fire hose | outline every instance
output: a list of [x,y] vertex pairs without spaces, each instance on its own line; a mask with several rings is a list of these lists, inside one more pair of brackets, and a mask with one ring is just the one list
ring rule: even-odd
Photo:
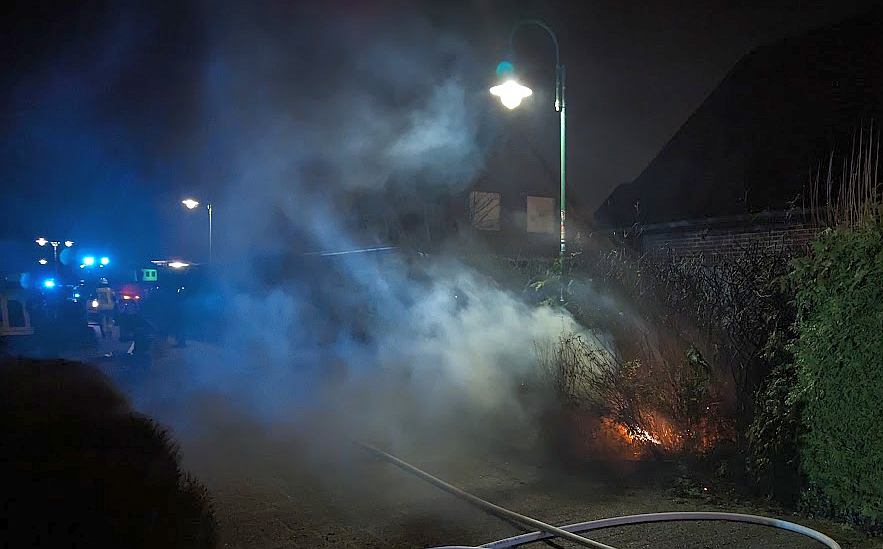
[[396,457],[368,444],[356,442],[362,447],[372,453],[448,492],[475,505],[496,516],[502,517],[527,526],[538,529],[552,537],[558,537],[572,541],[582,546],[600,549],[616,549],[602,543],[582,537],[577,534],[518,513],[489,502],[462,490]]
[[[539,530],[484,544],[478,547],[494,549],[503,549],[556,538],[566,539],[582,546],[600,549],[616,549],[608,545],[577,535],[584,532],[619,526],[660,522],[697,521],[720,521],[755,524],[793,532],[810,538],[830,549],[841,549],[840,545],[833,539],[813,529],[788,521],[755,515],[723,512],[664,512],[621,516],[578,523],[560,527],[551,525],[491,503],[452,485],[374,446],[356,441],[362,448],[408,472],[470,503],[495,516]],[[434,549],[478,549],[474,546],[445,546]]]

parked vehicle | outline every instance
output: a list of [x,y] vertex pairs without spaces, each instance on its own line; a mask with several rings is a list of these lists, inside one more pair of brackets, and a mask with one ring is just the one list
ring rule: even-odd
[[100,328],[100,332],[103,337],[107,337],[111,334],[111,330],[114,319],[114,313],[116,305],[116,294],[112,288],[105,284],[96,288],[94,292],[90,297],[88,304],[88,315],[90,323],[96,323]]
[[35,332],[27,305],[27,294],[22,290],[0,290],[0,341],[0,348],[8,352],[21,352],[28,347],[32,346]]

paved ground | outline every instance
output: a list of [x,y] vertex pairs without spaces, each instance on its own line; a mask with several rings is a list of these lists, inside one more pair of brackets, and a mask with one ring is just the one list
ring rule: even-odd
[[[186,350],[168,350],[149,372],[117,357],[103,363],[106,370],[132,391],[136,405],[171,426],[181,444],[185,466],[207,484],[213,495],[220,524],[222,547],[260,549],[291,547],[318,548],[408,548],[479,544],[521,533],[516,527],[490,516],[353,446],[330,432],[308,432],[295,426],[256,422],[253,414],[240,414],[221,397],[179,392],[180,368],[188,368],[190,357],[210,355],[218,350],[194,343]],[[398,450],[401,457],[485,499],[555,525],[634,513],[681,510],[732,510],[769,515],[771,510],[757,507],[722,508],[669,495],[665,474],[636,474],[587,465],[567,471],[543,458],[486,441],[470,451],[470,444],[461,444],[455,453],[435,444],[430,433],[422,433]],[[806,548],[819,546],[797,535],[749,525],[696,523],[639,526],[595,532],[593,538],[618,548]],[[883,547],[879,540],[869,540],[834,524],[784,516],[822,531],[849,547]],[[152,386],[149,399],[141,389]]]
[[[218,503],[225,547],[360,547],[383,548],[428,547],[455,544],[476,545],[519,533],[518,529],[484,513],[384,463],[367,457],[354,460],[348,477],[335,481],[313,477],[303,469],[269,459],[250,475],[213,473],[207,477]],[[564,472],[544,467],[477,456],[460,463],[460,471],[446,471],[446,479],[486,499],[553,524],[562,524],[620,515],[665,510],[724,510],[669,498],[660,487],[621,479],[604,479],[591,472]],[[618,548],[667,547],[764,547],[789,548],[816,547],[815,543],[795,535],[749,525],[698,523],[639,526],[595,533],[593,538]],[[812,524],[839,539],[853,538],[830,524]],[[429,470],[445,469],[425,464]],[[749,509],[766,515],[765,510]]]

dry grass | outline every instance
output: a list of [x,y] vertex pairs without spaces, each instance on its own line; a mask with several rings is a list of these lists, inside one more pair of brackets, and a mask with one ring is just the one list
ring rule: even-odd
[[853,227],[869,221],[879,221],[883,215],[883,199],[878,171],[880,146],[880,138],[872,125],[866,130],[862,127],[853,143],[851,153],[842,159],[839,172],[835,166],[835,151],[831,150],[824,175],[820,164],[815,174],[810,176],[810,205],[814,215],[814,222],[820,226],[836,227]]

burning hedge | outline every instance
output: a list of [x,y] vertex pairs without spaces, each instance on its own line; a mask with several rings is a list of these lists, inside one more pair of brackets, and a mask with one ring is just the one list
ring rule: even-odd
[[667,361],[664,354],[648,352],[642,357],[623,361],[611,350],[581,335],[571,334],[563,336],[556,342],[537,347],[538,357],[553,384],[566,413],[578,425],[575,430],[579,438],[592,438],[587,446],[597,453],[632,459],[686,453],[702,453],[708,451],[721,439],[731,437],[732,429],[719,410],[720,396],[714,386],[708,365],[695,348],[690,347],[678,362]]

